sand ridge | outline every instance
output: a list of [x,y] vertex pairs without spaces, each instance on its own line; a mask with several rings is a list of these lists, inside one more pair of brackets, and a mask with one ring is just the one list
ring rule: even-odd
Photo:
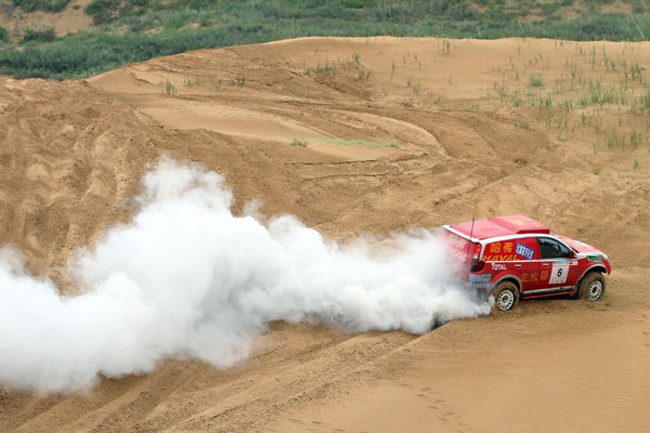
[[[106,380],[90,395],[44,396],[0,389],[0,430],[7,431],[432,431],[618,431],[643,432],[650,420],[645,409],[650,403],[650,316],[648,262],[650,176],[646,148],[593,152],[594,129],[578,129],[568,138],[535,117],[532,107],[500,104],[499,84],[534,92],[526,84],[529,75],[542,73],[547,87],[567,77],[571,60],[590,75],[588,52],[644,63],[650,60],[650,45],[519,40],[483,41],[381,38],[359,39],[309,38],[260,45],[198,51],[131,65],[84,81],[0,80],[0,243],[22,251],[33,274],[50,276],[68,292],[65,264],[75,247],[91,245],[111,226],[132,216],[142,174],[163,154],[182,162],[199,162],[224,175],[236,198],[235,213],[248,201],[261,198],[264,216],[292,214],[330,239],[347,241],[361,235],[383,236],[393,232],[509,213],[530,214],[560,233],[592,243],[609,254],[615,266],[604,301],[592,307],[564,299],[525,302],[512,314],[451,323],[420,338],[399,332],[350,335],[309,325],[274,323],[248,364],[224,372],[196,362],[168,360],[152,375]],[[602,115],[601,122],[626,122],[639,122],[637,117],[612,111]],[[614,83],[618,76],[601,65],[592,73]],[[514,63],[523,83],[513,78]],[[294,138],[308,146],[291,145]]]

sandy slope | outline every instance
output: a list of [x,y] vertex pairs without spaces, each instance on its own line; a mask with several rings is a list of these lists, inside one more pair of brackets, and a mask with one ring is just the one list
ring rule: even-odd
[[[649,64],[650,44],[575,44],[528,40],[470,41],[316,38],[185,54],[133,65],[81,82],[0,79],[0,242],[22,249],[33,273],[50,276],[66,288],[65,263],[72,248],[94,242],[108,226],[131,216],[142,172],[163,153],[182,161],[198,161],[225,175],[237,198],[236,211],[250,199],[261,198],[265,215],[291,213],[332,239],[346,240],[362,234],[384,235],[390,232],[509,213],[525,213],[542,220],[558,232],[589,242],[609,252],[615,267],[605,300],[594,306],[562,299],[525,302],[512,314],[454,322],[419,338],[398,332],[351,335],[307,325],[275,323],[248,364],[225,372],[194,362],[169,360],[150,376],[105,380],[91,395],[43,396],[0,389],[0,431],[368,431],[490,431],[643,432],[650,420],[650,315],[648,262],[650,181],[648,147],[606,148],[593,124],[580,129],[580,111],[573,115],[574,128],[568,138],[536,114],[536,108],[505,103],[499,93],[536,92],[528,86],[528,75],[543,74],[547,89],[569,80],[572,61],[583,76],[618,86],[620,76],[601,61],[603,51],[618,62]],[[636,114],[605,107],[597,122],[624,130],[644,121]],[[598,67],[590,68],[587,53],[599,52]],[[308,147],[289,145],[294,138],[308,141]]]
[[40,30],[53,29],[56,35],[61,37],[67,34],[91,29],[93,27],[92,22],[92,18],[83,11],[83,8],[89,4],[91,0],[72,0],[63,11],[56,13],[51,13],[40,11],[26,13],[21,8],[14,7],[8,2],[4,2],[3,9],[0,15],[0,26],[6,29],[13,41],[20,40],[27,30]]

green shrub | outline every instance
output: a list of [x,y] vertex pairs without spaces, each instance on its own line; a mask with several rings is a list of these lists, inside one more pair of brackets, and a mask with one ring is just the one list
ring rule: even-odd
[[152,3],[152,0],[93,0],[84,8],[84,12],[92,17],[94,25],[100,25],[109,23],[119,19],[142,15],[157,9],[169,9],[169,3],[162,4],[159,0]]
[[529,83],[530,87],[541,87],[543,84],[543,77],[540,75],[531,75],[529,79]]
[[546,17],[550,18],[554,18],[556,13],[558,12],[561,6],[561,4],[557,3],[543,3],[541,8],[542,10],[542,14]]
[[145,8],[150,5],[151,1],[149,0],[128,0],[127,3],[130,7],[140,7]]
[[22,40],[23,43],[30,42],[51,42],[56,40],[56,36],[55,32],[53,28],[48,28],[40,30],[32,29],[27,29],[24,34]]
[[57,0],[52,3],[51,9],[48,11],[53,12],[59,12],[66,8],[66,7],[71,0]]
[[643,1],[644,0],[633,0],[629,3],[631,3],[633,11],[636,14],[641,14],[647,12],[647,10],[646,6]]
[[105,24],[113,20],[119,16],[119,7],[122,1],[118,0],[93,0],[84,8],[84,12],[92,17],[95,25]]
[[0,26],[0,42],[9,42],[10,40],[9,34],[8,33],[4,28]]
[[370,6],[376,4],[376,0],[341,0],[341,4],[342,3],[347,7],[359,9]]
[[39,10],[47,12],[54,13],[62,11],[68,4],[72,0],[13,0],[12,3],[14,7],[19,7],[26,12],[33,12]]

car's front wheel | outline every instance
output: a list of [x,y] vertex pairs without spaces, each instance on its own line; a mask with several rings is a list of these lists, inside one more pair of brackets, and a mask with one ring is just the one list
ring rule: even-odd
[[509,281],[504,281],[497,285],[493,293],[495,302],[492,308],[494,312],[500,312],[512,310],[519,302],[519,291],[516,285]]
[[592,272],[583,277],[578,286],[577,298],[592,301],[597,301],[601,299],[604,293],[606,285],[604,276],[598,272]]

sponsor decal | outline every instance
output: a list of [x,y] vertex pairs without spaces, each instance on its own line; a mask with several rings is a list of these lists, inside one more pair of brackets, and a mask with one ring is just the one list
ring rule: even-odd
[[485,262],[506,261],[512,261],[517,259],[517,257],[513,254],[497,254],[489,255],[491,254],[486,254],[483,259]]
[[515,255],[516,254],[529,260],[532,260],[534,253],[534,249],[525,245],[521,243],[517,243],[515,251]]
[[541,278],[539,273],[537,272],[533,272],[529,273],[524,273],[520,274],[521,279],[522,283],[526,284],[531,283],[536,283],[541,280],[539,279]]
[[493,272],[494,271],[505,271],[507,270],[507,266],[504,264],[497,263],[493,263],[491,264]]
[[499,243],[493,243],[491,244],[490,245],[490,253],[500,253],[501,251],[501,244]]
[[514,252],[514,242],[496,242],[490,244],[486,246],[485,252],[483,260],[487,262],[496,261],[512,261],[518,259]]
[[578,264],[578,261],[576,260],[572,260],[570,263],[571,266],[574,266]]
[[587,258],[587,262],[602,262],[603,260],[601,256],[599,255],[588,255]]
[[548,281],[550,277],[550,271],[547,269],[542,271],[540,277],[540,281]]

